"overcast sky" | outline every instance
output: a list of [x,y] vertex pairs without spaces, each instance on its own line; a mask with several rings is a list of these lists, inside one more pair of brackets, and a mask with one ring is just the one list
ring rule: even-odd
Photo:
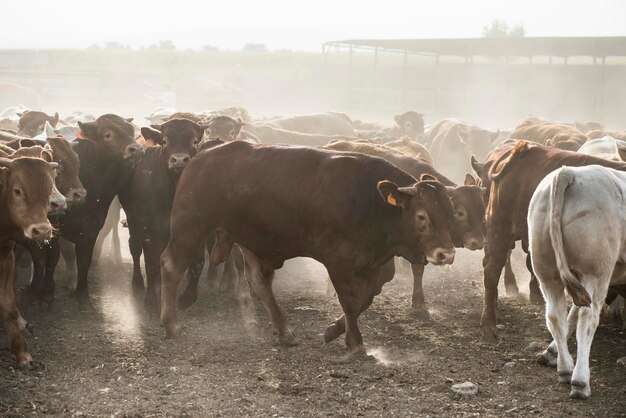
[[517,0],[457,0],[402,1],[394,0],[260,0],[256,1],[228,0],[207,1],[197,0],[156,1],[110,0],[93,1],[85,0],[10,0],[2,3],[3,17],[0,32],[0,48],[82,48],[111,41],[117,41],[135,48],[149,45],[164,40],[172,40],[177,47],[197,49],[208,44],[224,49],[239,50],[247,42],[262,43],[273,49],[320,51],[322,42],[355,38],[402,38],[479,37],[483,26],[495,19],[504,19],[509,25],[522,24],[528,36],[626,36],[626,0]]

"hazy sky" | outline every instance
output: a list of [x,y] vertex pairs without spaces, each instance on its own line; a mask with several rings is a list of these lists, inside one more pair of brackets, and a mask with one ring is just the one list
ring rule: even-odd
[[271,49],[286,49],[319,51],[324,41],[357,38],[406,38],[479,37],[483,26],[495,19],[503,19],[510,25],[521,23],[529,36],[626,36],[626,0],[516,0],[458,0],[401,1],[395,0],[260,0],[256,1],[228,0],[207,1],[197,0],[156,1],[110,0],[91,1],[87,0],[16,0],[3,2],[3,19],[0,29],[0,48],[81,48],[114,40],[137,48],[164,40],[172,40],[177,47],[197,49],[208,44],[224,49],[239,49],[248,42],[264,43]]

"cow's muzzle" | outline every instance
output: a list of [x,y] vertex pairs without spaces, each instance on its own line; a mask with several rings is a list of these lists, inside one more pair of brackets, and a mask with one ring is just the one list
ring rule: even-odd
[[168,163],[168,169],[174,171],[179,171],[183,169],[189,162],[191,158],[189,154],[185,153],[175,153],[170,156]]
[[129,145],[125,148],[124,157],[125,160],[136,160],[143,156],[144,152],[143,148],[141,145],[137,144],[132,144],[130,145]]
[[430,253],[430,254],[426,256],[427,261],[435,265],[452,264],[454,260],[455,256],[455,248],[437,248]]

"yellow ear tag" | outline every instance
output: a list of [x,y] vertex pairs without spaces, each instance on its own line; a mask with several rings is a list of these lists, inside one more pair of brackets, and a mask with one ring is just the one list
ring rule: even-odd
[[392,205],[396,206],[397,204],[397,202],[395,198],[392,194],[389,194],[387,197],[387,202]]

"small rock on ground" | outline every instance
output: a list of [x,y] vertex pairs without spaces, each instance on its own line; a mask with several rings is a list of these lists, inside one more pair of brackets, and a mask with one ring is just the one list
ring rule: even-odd
[[454,393],[465,396],[470,395],[476,395],[478,391],[478,388],[472,383],[468,381],[465,382],[457,384],[451,386],[451,389]]

